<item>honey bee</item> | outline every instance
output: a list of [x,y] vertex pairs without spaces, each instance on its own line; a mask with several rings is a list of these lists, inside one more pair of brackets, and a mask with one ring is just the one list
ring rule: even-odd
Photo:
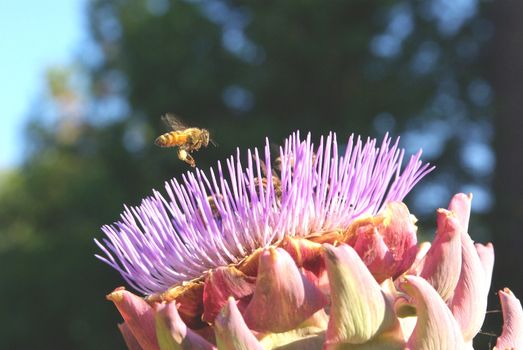
[[179,118],[172,114],[165,114],[161,119],[171,131],[163,134],[156,138],[155,144],[160,147],[178,147],[178,158],[193,167],[195,167],[196,163],[190,153],[198,150],[202,147],[207,147],[209,143],[216,145],[210,137],[208,130],[194,127],[187,127]]
[[[264,162],[260,162],[260,165],[263,176],[254,178],[254,185],[258,188],[260,181],[263,189],[266,190],[268,182],[268,178],[271,177],[276,198],[280,201],[282,193],[281,186],[281,181],[280,177],[276,171],[273,168],[270,175]],[[277,168],[279,172],[282,169]],[[262,195],[259,192],[258,195]]]
[[[272,176],[272,180],[274,191],[274,192],[278,201],[282,200],[281,199],[282,194],[281,185],[281,181],[279,177],[275,175]],[[261,180],[259,177],[255,178],[254,179],[254,185],[255,185],[257,189],[261,181],[262,188],[265,190],[267,189],[268,179],[265,177],[261,177]],[[259,193],[258,191],[258,195],[262,195]]]
[[[218,207],[215,200],[213,196],[212,195],[207,197],[207,200],[209,204],[213,217],[217,219],[220,219],[221,217]],[[223,197],[219,194],[217,194],[218,201],[219,200],[223,200]]]

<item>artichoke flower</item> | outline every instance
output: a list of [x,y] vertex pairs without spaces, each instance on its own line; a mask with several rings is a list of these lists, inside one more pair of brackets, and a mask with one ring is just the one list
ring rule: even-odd
[[[472,340],[479,331],[484,320],[494,260],[493,246],[474,243],[467,232],[472,196],[458,193],[451,199],[448,209],[437,209],[437,232],[432,243],[417,243],[416,220],[402,200],[419,180],[434,169],[420,160],[421,151],[411,157],[402,169],[404,151],[386,135],[380,146],[375,140],[352,137],[339,148],[334,132],[314,146],[310,134],[302,141],[298,132],[287,139],[273,163],[268,139],[262,157],[257,150],[247,152],[246,167],[240,161],[240,152],[207,174],[197,169],[165,184],[167,197],[155,191],[137,207],[126,207],[119,222],[102,227],[107,238],[96,242],[103,254],[96,256],[118,271],[138,295],[119,286],[106,297],[117,307],[124,321],[119,327],[128,349],[472,349]],[[499,292],[504,320],[503,331],[497,340],[496,349],[523,349],[523,313],[520,301],[506,288]]]

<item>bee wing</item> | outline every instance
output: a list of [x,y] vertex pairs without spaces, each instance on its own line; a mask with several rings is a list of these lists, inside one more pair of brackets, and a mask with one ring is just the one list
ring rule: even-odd
[[167,113],[160,118],[167,127],[168,128],[176,131],[181,130],[187,129],[188,127],[179,117],[173,114],[169,113]]

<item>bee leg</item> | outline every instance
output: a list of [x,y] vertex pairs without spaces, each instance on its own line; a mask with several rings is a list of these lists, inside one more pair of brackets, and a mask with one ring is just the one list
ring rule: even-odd
[[195,167],[196,165],[194,158],[189,154],[187,154],[187,159],[186,161],[191,167]]
[[195,150],[195,144],[196,140],[195,139],[192,135],[188,135],[187,137],[186,146],[189,151],[191,151]]
[[194,159],[184,148],[180,148],[178,151],[178,158],[183,161],[190,165],[191,167],[195,167],[195,161]]

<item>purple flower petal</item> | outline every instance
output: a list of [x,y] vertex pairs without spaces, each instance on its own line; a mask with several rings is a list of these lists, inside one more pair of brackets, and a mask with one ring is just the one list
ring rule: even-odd
[[165,184],[166,196],[154,190],[153,195],[142,200],[141,206],[124,209],[119,222],[101,227],[107,238],[95,241],[104,254],[97,257],[118,271],[133,288],[146,294],[161,292],[172,286],[197,277],[209,269],[238,262],[258,248],[278,243],[286,236],[304,236],[317,232],[347,228],[354,219],[362,215],[375,215],[389,201],[401,201],[415,184],[433,168],[420,161],[421,151],[412,156],[402,171],[401,167],[404,151],[398,148],[398,139],[393,145],[387,134],[379,148],[373,138],[365,142],[351,135],[346,143],[339,147],[334,133],[330,134],[315,147],[309,134],[303,141],[297,131],[287,139],[279,154],[281,162],[278,181],[274,181],[269,143],[267,139],[263,157],[256,149],[248,152],[247,167],[240,162],[240,152],[227,160],[225,168],[219,162],[216,169],[211,168],[208,176],[200,169],[183,175],[181,180],[173,179]]

